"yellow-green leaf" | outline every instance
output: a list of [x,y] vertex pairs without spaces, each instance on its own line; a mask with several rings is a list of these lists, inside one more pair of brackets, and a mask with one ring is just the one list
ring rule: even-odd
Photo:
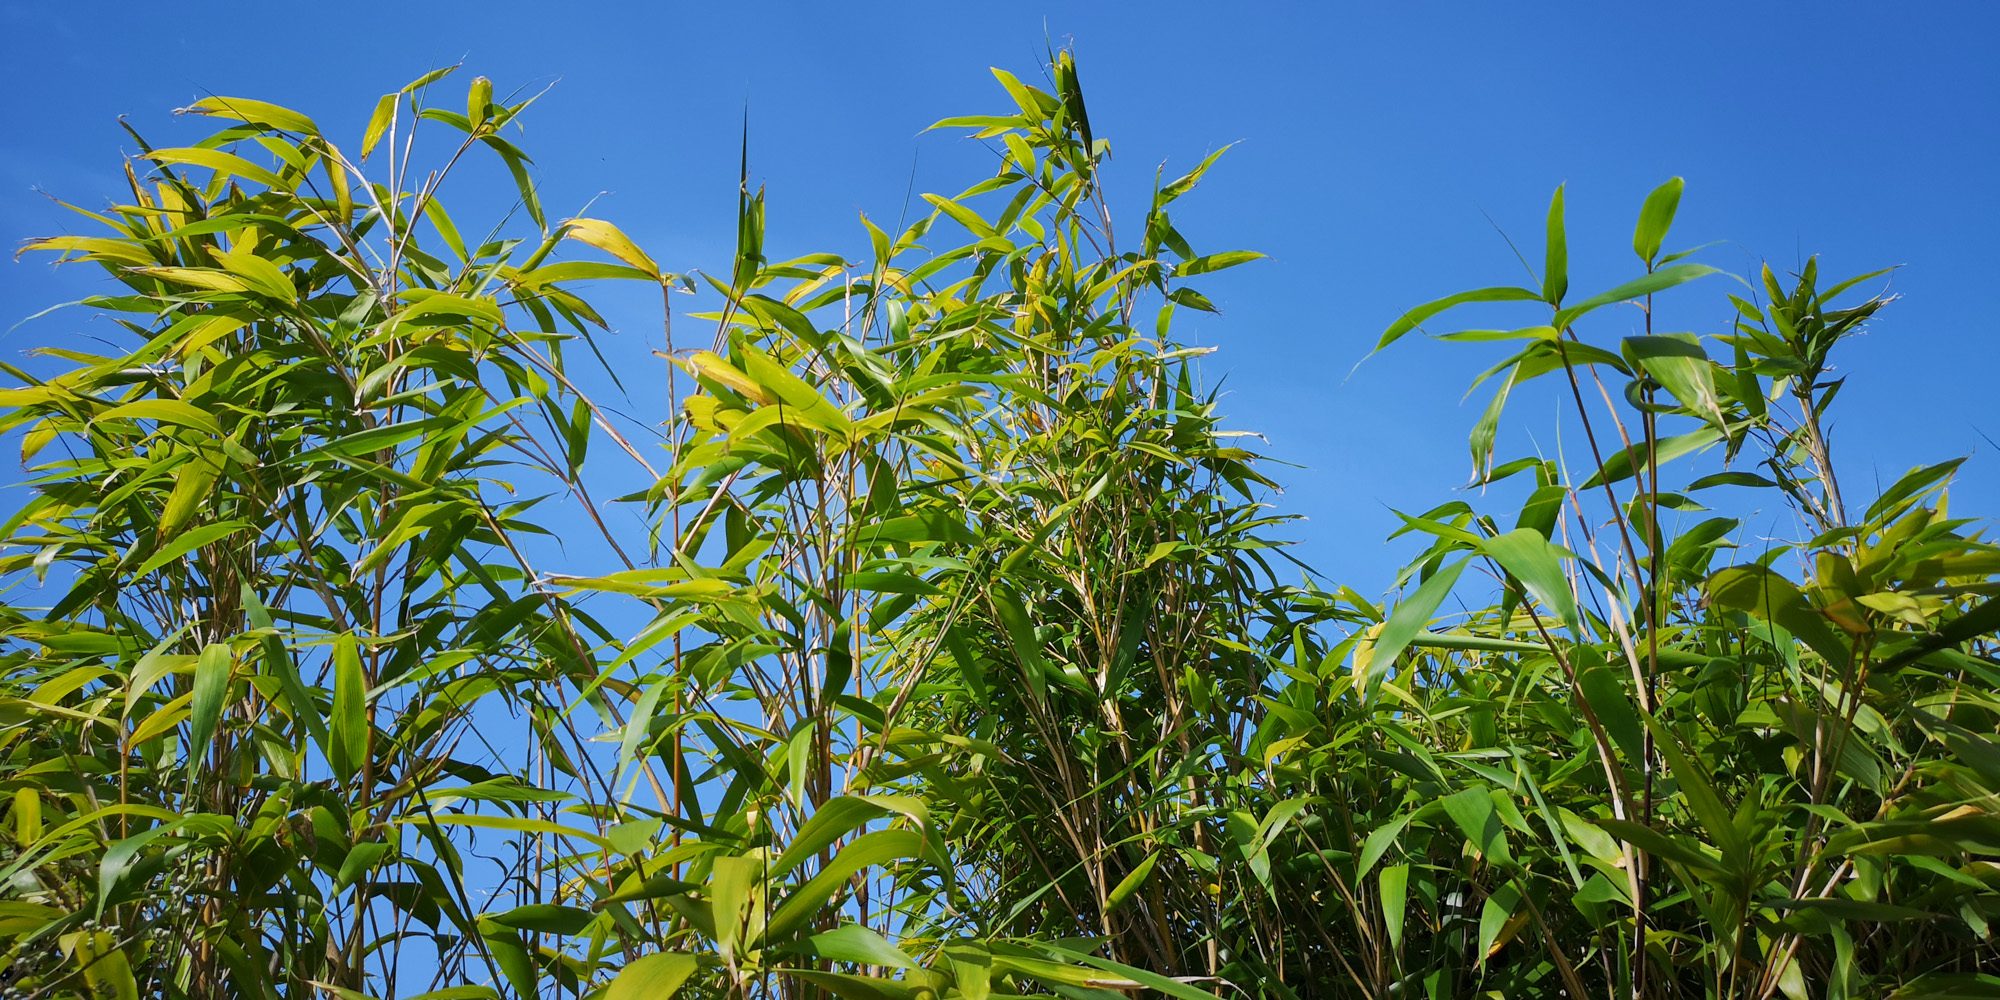
[[1158,851],[1150,854],[1115,886],[1107,896],[1106,912],[1114,912],[1127,902],[1143,885],[1156,866],[1159,858]]
[[364,132],[361,148],[361,155],[364,160],[368,157],[388,128],[395,116],[397,105],[402,95],[398,93],[383,94],[379,99]]
[[194,147],[153,150],[144,157],[164,165],[189,165],[207,168],[219,174],[249,180],[275,190],[289,190],[288,186],[273,172],[237,155],[218,150]]
[[283,131],[317,134],[318,126],[306,115],[271,103],[243,98],[216,96],[205,98],[184,109],[199,114],[231,119],[265,126]]
[[586,218],[573,218],[563,224],[564,235],[610,254],[622,262],[643,272],[655,280],[661,280],[661,272],[656,263],[619,229],[609,222]]
[[344,783],[350,780],[365,761],[368,751],[369,725],[366,708],[366,685],[357,642],[351,633],[343,633],[335,639],[332,656],[335,687],[330,726],[329,762],[339,780]]
[[670,1000],[698,968],[698,961],[691,955],[665,952],[644,956],[635,960],[624,967],[605,993],[604,1000]]

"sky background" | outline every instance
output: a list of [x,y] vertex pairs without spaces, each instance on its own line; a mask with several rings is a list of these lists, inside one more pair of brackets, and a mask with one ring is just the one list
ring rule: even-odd
[[[916,191],[954,192],[991,172],[991,155],[955,134],[918,134],[939,117],[1004,109],[990,65],[1035,81],[1048,43],[1074,45],[1096,135],[1112,139],[1113,200],[1136,218],[1158,165],[1175,176],[1224,143],[1238,144],[1174,216],[1198,251],[1257,248],[1271,259],[1209,278],[1202,287],[1224,312],[1186,321],[1181,336],[1221,350],[1204,364],[1235,427],[1264,433],[1286,489],[1278,508],[1307,518],[1292,531],[1309,563],[1364,593],[1381,594],[1396,563],[1391,508],[1418,511],[1455,497],[1469,470],[1464,440],[1484,400],[1461,401],[1464,385],[1505,350],[1411,339],[1355,369],[1383,328],[1409,306],[1458,290],[1525,279],[1501,231],[1539,262],[1541,219],[1554,186],[1567,182],[1572,288],[1577,297],[1635,276],[1630,227],[1645,193],[1672,174],[1688,178],[1671,248],[1723,240],[1698,259],[1746,275],[1766,260],[1785,270],[1815,252],[1835,276],[1903,264],[1891,287],[1903,297],[1845,356],[1834,445],[1850,478],[1887,483],[1911,466],[1968,454],[1953,512],[2000,513],[1993,312],[1983,303],[2000,271],[1999,147],[2000,8],[1989,4],[1175,4],[381,4],[0,2],[0,238],[10,245],[80,225],[38,191],[96,208],[121,188],[122,116],[160,145],[190,141],[211,126],[173,118],[171,110],[209,94],[262,98],[305,111],[354,146],[376,97],[435,66],[462,61],[503,93],[553,85],[516,139],[535,159],[549,216],[589,213],[619,223],[670,270],[726,271],[733,242],[736,177],[746,107],[753,179],[768,187],[768,249],[774,258],[818,250],[866,252],[856,212],[893,222]],[[0,328],[103,287],[96,275],[30,258],[0,264]],[[611,293],[612,357],[657,368],[657,300]],[[1722,332],[1731,314],[1716,279],[1662,299],[1659,329]],[[0,354],[91,335],[89,315],[68,310],[6,332]],[[1554,416],[1554,397],[1529,395],[1514,405],[1502,459],[1555,445],[1525,430]],[[1636,309],[1596,318],[1585,337],[1609,345],[1639,322]],[[507,210],[505,189],[492,185],[487,213],[456,199],[459,222]],[[665,414],[641,387],[633,408]]]

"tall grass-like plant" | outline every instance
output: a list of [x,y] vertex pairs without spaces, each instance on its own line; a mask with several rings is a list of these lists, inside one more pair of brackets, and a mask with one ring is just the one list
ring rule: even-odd
[[[567,357],[603,321],[568,285],[597,277],[672,282],[609,224],[583,217],[548,225],[508,129],[531,101],[498,101],[484,77],[472,82],[462,111],[428,105],[446,70],[383,97],[358,142],[343,148],[303,114],[254,100],[213,96],[186,110],[224,124],[193,147],[143,149],[129,166],[127,200],[87,217],[92,233],[33,241],[27,249],[104,266],[119,287],[84,304],[111,317],[118,331],[86,351],[45,347],[35,375],[15,368],[2,423],[21,438],[33,493],[5,523],[10,583],[4,779],[13,797],[6,957],[16,988],[47,994],[242,996],[375,989],[395,995],[467,978],[531,988],[533,936],[566,918],[538,914],[560,865],[554,844],[533,842],[566,799],[613,800],[593,753],[559,710],[596,668],[597,627],[528,558],[541,496],[562,495],[595,509],[581,469],[587,441],[600,432],[630,450],[603,411],[576,389]],[[446,210],[453,170],[491,156],[520,180],[517,212],[478,219]],[[510,855],[485,866],[447,832],[470,822],[514,833]],[[615,260],[564,259],[562,250],[594,246]],[[470,802],[504,803],[507,815],[460,814]],[[487,912],[493,898],[522,900],[514,918]],[[429,961],[431,983],[405,978]]]
[[[1734,323],[1711,334],[1660,333],[1656,295],[1716,272],[1661,249],[1683,189],[1675,178],[1646,199],[1632,241],[1642,274],[1587,299],[1568,296],[1562,191],[1551,205],[1542,287],[1481,288],[1417,308],[1386,330],[1382,347],[1456,305],[1517,301],[1532,326],[1442,334],[1446,339],[1516,344],[1482,379],[1499,383],[1471,439],[1478,482],[1529,476],[1527,500],[1509,525],[1460,501],[1405,520],[1434,543],[1406,572],[1416,588],[1354,644],[1358,701],[1393,699],[1399,763],[1358,847],[1354,880],[1372,877],[1381,930],[1397,960],[1376,987],[1415,980],[1446,996],[1474,989],[1665,997],[1985,996],[2000,988],[1988,927],[1994,910],[1996,672],[1991,642],[2000,612],[1989,596],[2000,553],[1945,509],[1944,488],[1958,461],[1914,469],[1859,510],[1847,506],[1831,443],[1829,407],[1842,384],[1834,356],[1889,300],[1854,293],[1882,272],[1823,286],[1814,260],[1787,282],[1767,268],[1733,302]],[[1556,380],[1586,460],[1568,465],[1541,458],[1493,464],[1495,432],[1509,393],[1536,379]],[[1746,542],[1739,520],[1709,511],[1703,498],[1761,490],[1792,513],[1793,540]],[[1433,617],[1468,568],[1501,582],[1498,602],[1434,625]],[[1667,479],[1705,449],[1719,450],[1729,468]]]
[[[141,148],[123,201],[28,249],[105,267],[116,288],[85,303],[117,325],[116,338],[42,348],[0,395],[0,425],[22,442],[28,489],[1,528],[0,945],[10,987],[30,997],[654,997],[1325,996],[1928,997],[2000,995],[1991,938],[2000,834],[1993,587],[2000,554],[1944,505],[1953,462],[1919,469],[1866,502],[1840,485],[1830,420],[1838,349],[1887,303],[1805,270],[1746,282],[1727,330],[1655,333],[1655,316],[1726,279],[1664,246],[1682,189],[1670,181],[1642,207],[1633,282],[1574,298],[1559,191],[1539,286],[1478,289],[1416,308],[1380,337],[1381,349],[1462,304],[1512,304],[1527,325],[1442,336],[1511,348],[1471,439],[1476,481],[1526,498],[1506,520],[1458,500],[1404,520],[1427,543],[1387,607],[1289,566],[1257,454],[1225,426],[1174,321],[1214,307],[1195,282],[1258,254],[1197,251],[1171,215],[1217,160],[1155,183],[1141,215],[1115,214],[1075,63],[1055,53],[1040,87],[998,70],[1005,110],[938,123],[990,148],[996,169],[894,232],[861,218],[862,253],[773,258],[746,164],[734,260],[699,278],[670,273],[608,221],[545,218],[512,127],[528,107],[479,79],[443,108],[441,71],[383,97],[359,142],[343,147],[298,111],[220,97],[187,108],[223,127],[189,148]],[[710,311],[676,317],[649,386],[593,339],[605,322],[578,284],[602,279],[709,293]],[[1496,460],[1507,400],[1537,382],[1568,399],[1565,457]],[[1795,539],[1751,546],[1727,514],[1747,489],[1794,512]],[[449,179],[484,160],[516,181],[515,203],[470,213]]]

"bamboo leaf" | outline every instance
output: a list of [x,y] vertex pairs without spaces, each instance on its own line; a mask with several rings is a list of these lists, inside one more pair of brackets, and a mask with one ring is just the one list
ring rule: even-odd
[[341,784],[351,782],[367,757],[370,735],[366,698],[367,688],[357,642],[351,633],[343,633],[335,639],[332,651],[334,682],[333,706],[329,721],[330,746],[329,763]]
[[1606,305],[1627,301],[1658,293],[1700,278],[1721,272],[1705,265],[1682,263],[1662,268],[1558,311],[1551,325],[1559,329],[1566,329],[1583,316]]
[[361,147],[361,157],[366,160],[394,120],[402,97],[401,93],[383,94],[378,100],[364,131]]
[[144,399],[112,407],[97,414],[96,420],[150,420],[158,423],[182,426],[216,435],[221,433],[220,425],[211,414],[187,402],[170,399]]
[[287,131],[310,135],[318,133],[318,127],[308,116],[271,103],[244,98],[215,96],[201,99],[184,110],[200,114],[231,119],[282,131]]
[[1485,302],[1540,301],[1543,297],[1533,290],[1517,287],[1490,287],[1463,292],[1430,302],[1409,311],[1388,327],[1373,349],[1379,351],[1391,344],[1432,317],[1459,305]]
[[602,250],[655,281],[662,281],[662,273],[656,263],[616,226],[606,221],[587,218],[572,218],[561,224],[563,236]]
[[1652,264],[1658,255],[1663,241],[1674,219],[1684,186],[1682,177],[1673,177],[1651,192],[1645,200],[1635,228],[1633,245],[1635,252],[1642,262]]
[[881,935],[861,924],[847,923],[831,930],[812,935],[786,950],[823,959],[892,968],[916,968],[916,962]]
[[1264,254],[1252,251],[1229,251],[1205,255],[1186,260],[1176,266],[1176,272],[1181,278],[1219,271],[1245,263],[1266,258]]
[[190,165],[208,169],[223,177],[235,177],[251,181],[275,191],[288,190],[288,186],[277,174],[237,155],[214,149],[189,147],[156,149],[143,154],[145,158],[164,165]]
[[1412,594],[1396,604],[1376,637],[1370,659],[1370,664],[1379,664],[1383,672],[1391,669],[1396,658],[1415,639],[1425,631],[1436,610],[1454,585],[1467,564],[1464,559],[1440,568]]
[[226,521],[193,528],[181,533],[155,551],[132,571],[130,579],[135,581],[145,578],[162,567],[200,549],[246,529],[250,525],[240,521]]
[[1144,884],[1154,869],[1159,859],[1159,851],[1151,852],[1107,894],[1106,912],[1114,912],[1121,908]]
[[1378,885],[1384,924],[1392,949],[1398,952],[1402,949],[1406,910],[1408,901],[1407,888],[1410,867],[1404,863],[1385,867],[1379,876]]
[[1564,200],[1564,187],[1559,185],[1552,198],[1546,221],[1546,248],[1542,298],[1553,306],[1560,306],[1568,287],[1568,262]]
[[1563,560],[1573,556],[1533,529],[1521,528],[1481,541],[1480,549],[1503,567],[1510,576],[1519,581],[1540,604],[1554,611],[1574,638],[1582,631],[1575,593],[1563,568]]
[[213,735],[220,721],[234,666],[232,652],[227,644],[212,643],[204,647],[195,668],[189,719],[190,725],[189,747],[190,781],[200,768],[201,758],[208,750]]

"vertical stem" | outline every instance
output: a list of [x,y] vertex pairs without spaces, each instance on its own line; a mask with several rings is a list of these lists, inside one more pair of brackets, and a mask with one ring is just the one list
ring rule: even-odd
[[[1645,625],[1647,633],[1647,656],[1641,704],[1648,716],[1656,711],[1657,697],[1661,538],[1659,527],[1659,475],[1656,414],[1652,408],[1656,392],[1649,383],[1644,391],[1645,410],[1642,414],[1642,431],[1647,454],[1647,523],[1645,527],[1648,550],[1647,583],[1640,588],[1640,596],[1645,602]],[[1648,927],[1647,895],[1650,871],[1646,855],[1637,856],[1634,945],[1634,998],[1645,994],[1648,966],[1646,951]],[[1652,727],[1645,726],[1642,733],[1643,802],[1641,823],[1650,826],[1654,818],[1655,749]],[[1646,334],[1653,334],[1653,298],[1648,294],[1644,310]],[[1649,260],[1648,273],[1654,269]]]

